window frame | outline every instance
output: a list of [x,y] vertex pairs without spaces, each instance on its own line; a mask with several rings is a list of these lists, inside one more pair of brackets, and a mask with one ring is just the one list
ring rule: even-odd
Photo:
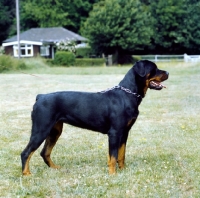
[[[41,45],[40,48],[40,55],[43,56],[49,56],[50,54],[50,45]],[[45,53],[44,54],[44,52],[45,52]]]
[[[33,57],[33,45],[31,44],[27,44],[21,43],[20,46],[20,56],[23,57]],[[18,45],[13,45],[13,53],[14,57],[18,57]]]

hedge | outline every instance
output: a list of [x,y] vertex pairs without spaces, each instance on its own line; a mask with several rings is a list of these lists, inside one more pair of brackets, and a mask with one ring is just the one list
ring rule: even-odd
[[75,61],[75,56],[72,52],[62,51],[57,51],[55,55],[55,59],[53,60],[53,64],[58,65],[66,66],[70,66],[74,65]]
[[105,59],[101,58],[76,58],[74,65],[75,66],[84,66],[82,67],[87,66],[104,66],[105,64]]
[[79,58],[87,58],[91,55],[89,54],[92,54],[92,49],[89,47],[85,47],[83,48],[77,48],[76,51],[76,57]]

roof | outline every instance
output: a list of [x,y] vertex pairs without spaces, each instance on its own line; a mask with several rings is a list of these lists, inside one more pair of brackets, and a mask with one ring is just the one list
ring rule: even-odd
[[[32,28],[22,33],[20,33],[20,40],[30,41],[37,42],[47,42],[54,43],[59,42],[65,40],[85,41],[87,40],[87,39],[77,34],[62,27],[51,27],[49,28]],[[4,41],[3,43],[13,42],[17,41],[17,35],[5,40]]]

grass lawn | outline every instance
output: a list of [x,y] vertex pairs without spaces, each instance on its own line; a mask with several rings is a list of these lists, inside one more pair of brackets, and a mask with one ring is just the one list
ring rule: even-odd
[[52,155],[52,160],[63,168],[57,170],[49,169],[40,156],[41,146],[31,158],[30,167],[33,176],[23,177],[21,173],[21,165],[20,154],[27,144],[30,136],[31,122],[30,115],[37,93],[46,93],[63,90],[100,91],[117,85],[130,67],[60,68],[54,68],[44,67],[26,71],[28,74],[14,72],[0,74],[0,193],[0,197],[17,197],[74,198],[106,197],[110,198],[159,197],[179,197],[183,198],[194,197],[200,197],[200,93],[199,89],[200,79],[200,64],[172,63],[158,63],[159,67],[170,72],[169,79],[164,83],[168,88],[160,91],[148,90],[147,94],[140,106],[140,114],[130,133],[127,145],[126,162],[126,168],[113,176],[109,176],[107,171],[107,136],[97,133],[65,125],[63,132],[54,149]]

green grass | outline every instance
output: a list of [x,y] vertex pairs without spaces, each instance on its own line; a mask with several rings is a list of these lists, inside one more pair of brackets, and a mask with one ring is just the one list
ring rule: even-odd
[[179,197],[184,198],[193,197],[200,198],[200,131],[200,107],[199,103],[200,99],[199,85],[200,81],[200,64],[172,63],[173,64],[159,63],[159,67],[170,72],[169,79],[164,83],[168,88],[160,91],[148,90],[147,94],[140,106],[140,114],[138,120],[132,128],[128,140],[126,158],[126,167],[123,171],[119,171],[115,176],[109,176],[107,170],[107,136],[67,125],[64,126],[63,133],[53,151],[52,156],[53,161],[62,167],[60,170],[53,170],[47,167],[40,156],[41,146],[31,158],[30,167],[33,176],[27,177],[22,177],[21,170],[20,154],[28,142],[30,135],[31,124],[30,115],[36,94],[64,90],[99,91],[117,85],[130,67],[61,68],[50,68],[46,65],[30,70],[24,70],[27,74],[12,72],[0,75],[0,146],[0,197],[38,197],[53,198],[62,197],[77,198],[100,197],[116,198],[151,197]]

